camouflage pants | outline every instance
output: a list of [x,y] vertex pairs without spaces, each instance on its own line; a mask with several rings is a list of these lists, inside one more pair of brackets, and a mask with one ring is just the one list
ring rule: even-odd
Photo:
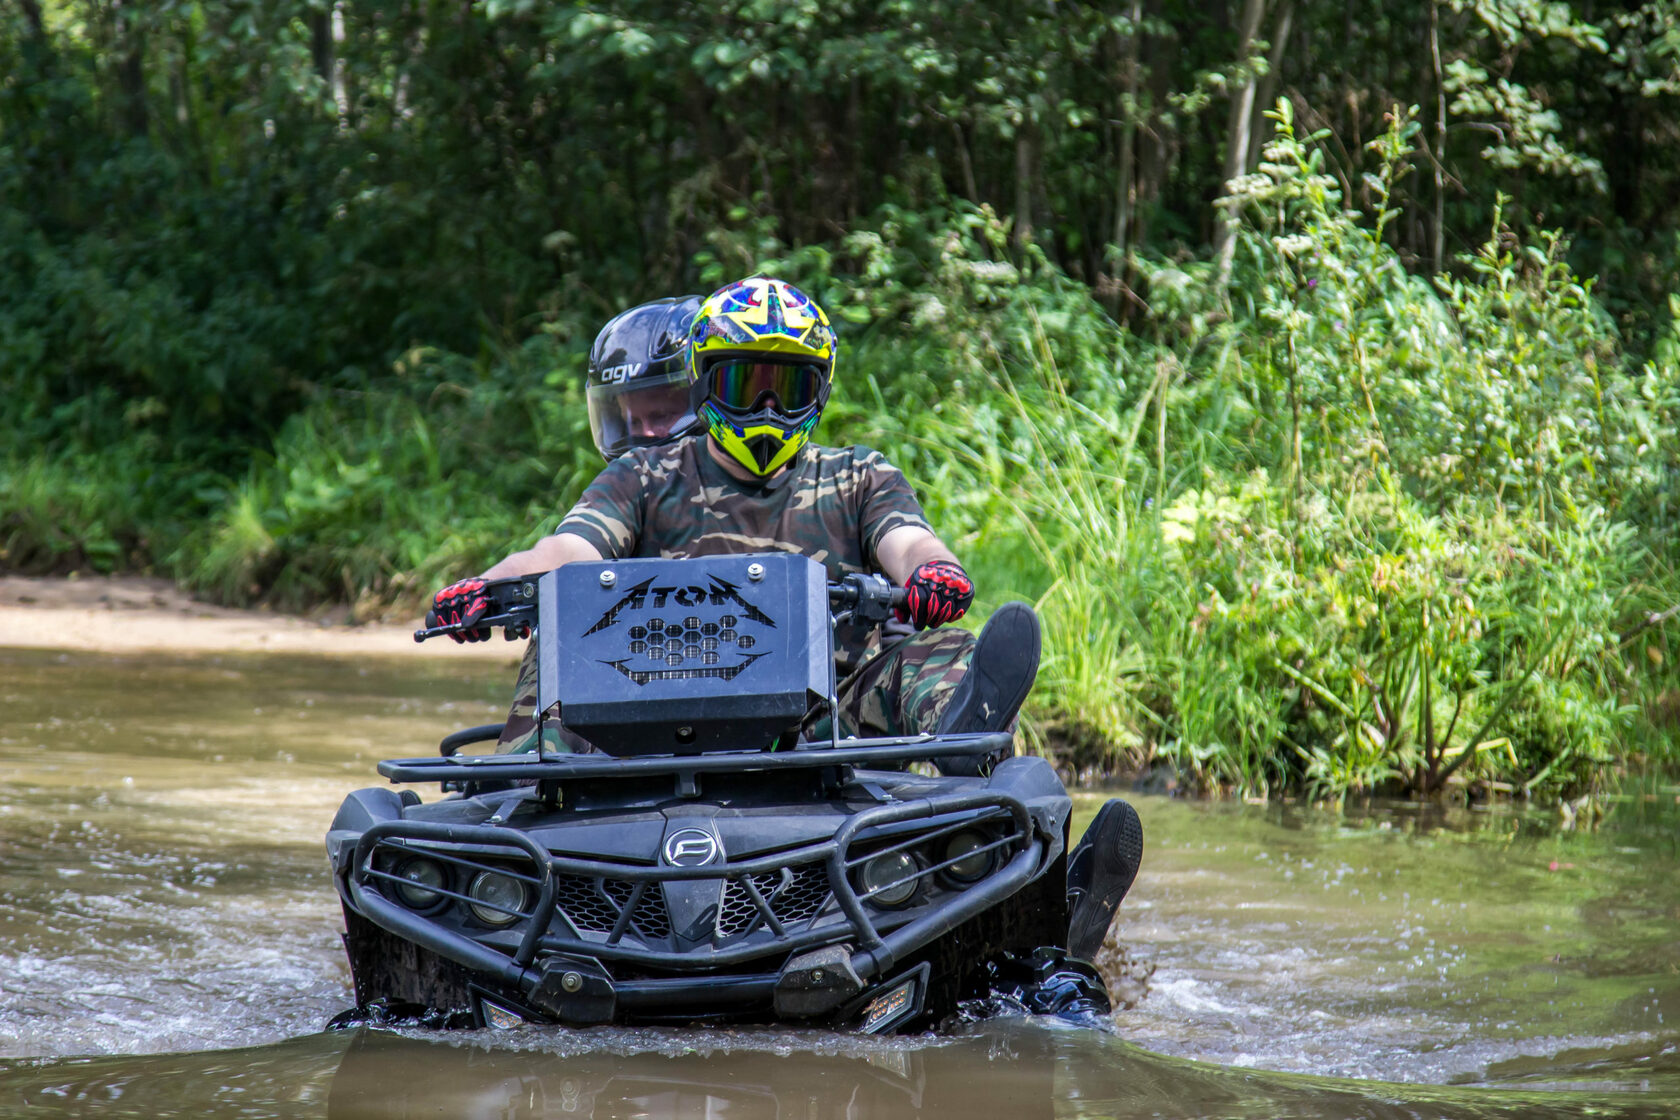
[[[516,680],[514,695],[504,727],[495,748],[497,753],[517,753],[536,752],[538,741],[536,733],[538,724],[536,712],[538,685],[537,644],[535,640],[528,640]],[[558,719],[550,718],[542,722],[543,750],[567,753],[585,752],[592,749],[588,743],[561,725]]]
[[[837,698],[840,734],[870,737],[920,734],[935,731],[951,694],[966,672],[976,638],[971,632],[950,626],[896,637],[889,634],[866,651],[853,678],[842,687]],[[813,739],[826,736],[827,727],[813,728]]]
[[[843,681],[838,700],[840,736],[869,737],[915,734],[935,731],[953,690],[966,672],[975,641],[974,634],[953,626],[899,636],[889,633],[872,644],[858,661],[859,668]],[[506,724],[495,750],[501,753],[535,752],[537,745],[537,668],[535,643],[529,643],[521,664]],[[551,718],[543,722],[543,749],[570,753],[590,749],[585,741]],[[816,741],[830,736],[826,717],[811,729],[807,737]]]

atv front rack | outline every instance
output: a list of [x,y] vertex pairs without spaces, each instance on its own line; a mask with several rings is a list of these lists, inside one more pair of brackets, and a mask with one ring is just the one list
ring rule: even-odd
[[838,747],[818,742],[786,751],[730,751],[699,755],[614,757],[602,754],[527,754],[460,755],[380,761],[376,770],[393,783],[480,783],[494,780],[557,781],[609,778],[643,778],[670,775],[690,782],[695,775],[793,770],[828,767],[878,767],[884,764],[927,762],[950,757],[1005,756],[1012,752],[1013,738],[1007,731],[974,734],[841,740]]
[[[809,1017],[831,1012],[890,974],[896,963],[942,935],[1018,893],[1042,871],[1051,838],[1038,835],[1032,812],[1021,798],[997,788],[947,793],[881,805],[851,815],[829,839],[754,858],[695,866],[633,864],[555,854],[517,828],[396,820],[374,824],[359,838],[346,880],[352,904],[374,923],[465,967],[566,1023],[602,1022],[636,1006],[679,1005],[691,999],[741,1004],[770,1002],[782,1016]],[[530,890],[500,945],[487,944],[404,906],[387,893],[404,882],[388,868],[419,855],[521,880]],[[979,824],[994,829],[995,869],[978,882],[908,911],[892,911],[864,904],[897,882],[859,893],[852,875],[863,862]],[[644,895],[660,893],[662,884],[721,879],[726,890],[747,897],[758,915],[735,943],[661,950],[626,936]],[[616,885],[621,911],[610,933],[585,936],[566,913],[561,898],[568,884],[581,881]],[[805,867],[822,874],[829,897],[809,918],[798,923],[779,918],[763,880]],[[616,979],[601,962],[615,961],[641,975],[634,979]],[[922,865],[911,878],[934,877],[950,865]],[[902,830],[919,820],[929,825],[910,836]],[[645,768],[661,760],[636,759]],[[942,740],[937,753],[953,753]],[[720,972],[745,966],[749,973]],[[441,892],[465,904],[465,896]],[[684,766],[708,759],[682,759]],[[861,836],[866,850],[853,850]]]

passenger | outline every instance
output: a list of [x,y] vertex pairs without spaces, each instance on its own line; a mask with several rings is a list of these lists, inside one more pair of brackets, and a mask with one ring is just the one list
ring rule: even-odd
[[588,357],[586,398],[593,439],[599,452],[609,462],[630,449],[657,445],[690,433],[699,422],[691,402],[687,364],[688,329],[703,300],[699,295],[655,300],[620,313],[599,332]]

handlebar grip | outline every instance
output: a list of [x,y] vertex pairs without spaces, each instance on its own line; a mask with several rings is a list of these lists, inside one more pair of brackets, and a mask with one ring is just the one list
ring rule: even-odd
[[[534,602],[529,605],[520,605],[503,609],[500,613],[487,615],[479,619],[470,629],[493,630],[501,627],[506,635],[510,631],[518,631],[522,636],[534,628],[536,621]],[[461,633],[466,629],[458,625],[446,624],[437,627],[425,628],[414,631],[414,640],[418,643],[438,636]]]
[[837,616],[848,615],[858,622],[881,622],[890,617],[894,608],[903,606],[906,594],[903,588],[892,585],[885,577],[877,574],[854,573],[846,576],[841,582],[829,586],[830,607],[837,611]]

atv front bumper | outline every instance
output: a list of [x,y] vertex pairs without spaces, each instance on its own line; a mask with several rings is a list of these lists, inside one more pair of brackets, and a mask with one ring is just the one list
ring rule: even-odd
[[[1061,854],[1068,802],[1058,780],[1042,759],[1008,759],[986,784],[953,780],[950,790],[851,811],[829,838],[745,859],[723,858],[697,866],[587,858],[551,850],[563,830],[522,829],[503,823],[465,824],[400,817],[372,822],[353,839],[344,833],[335,862],[346,907],[374,925],[464,968],[481,998],[480,1019],[495,1020],[496,1011],[575,1024],[678,1017],[747,1016],[888,1028],[919,1012],[928,969],[901,967],[950,932],[1017,895]],[[488,874],[518,883],[520,903],[497,910],[460,886]],[[435,889],[418,890],[404,871],[418,859],[445,869]],[[896,879],[863,881],[864,866],[885,859],[907,867]],[[908,885],[915,891],[909,904],[885,905]],[[966,838],[958,858],[943,858],[958,833]],[[710,901],[699,909],[683,907],[691,897]]]

